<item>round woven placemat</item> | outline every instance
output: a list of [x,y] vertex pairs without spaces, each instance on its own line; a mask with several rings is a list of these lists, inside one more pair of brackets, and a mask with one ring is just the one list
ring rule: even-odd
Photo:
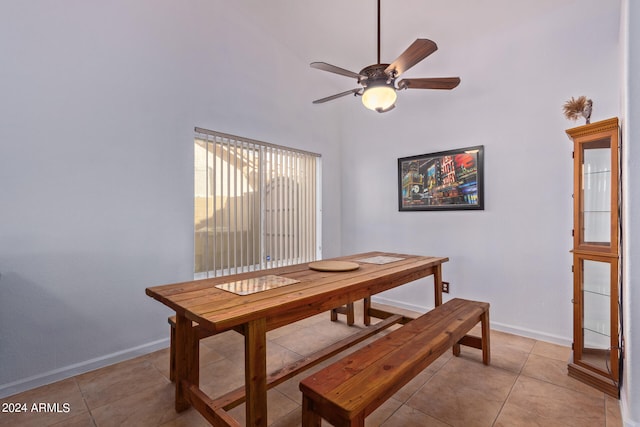
[[343,261],[318,261],[309,263],[309,268],[317,271],[338,272],[351,271],[359,268],[359,264],[353,262]]

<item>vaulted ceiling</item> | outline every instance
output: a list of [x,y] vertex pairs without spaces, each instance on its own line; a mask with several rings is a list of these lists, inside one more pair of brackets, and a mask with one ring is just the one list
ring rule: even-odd
[[[551,42],[560,52],[565,45],[568,50],[584,49],[590,42],[578,43],[578,37],[617,37],[617,30],[607,34],[588,32],[588,28],[598,26],[584,21],[584,29],[576,29],[576,40],[559,40],[563,35],[548,34],[545,40],[528,40],[527,29],[546,25],[567,13],[588,16],[597,15],[586,9],[598,7],[591,2],[585,5],[578,0],[557,1],[553,0],[528,0],[515,2],[511,0],[381,0],[381,62],[391,62],[417,38],[427,38],[437,42],[438,50],[404,74],[404,78],[461,76],[462,82],[459,89],[468,93],[480,93],[488,86],[501,84],[505,77],[493,71],[502,68],[501,62],[509,59],[512,50],[521,65],[530,60],[532,68],[536,66],[536,56],[544,54]],[[261,34],[275,39],[303,63],[321,61],[356,72],[369,65],[376,63],[377,0],[324,0],[320,2],[302,2],[295,0],[245,0],[234,3],[247,18],[249,24],[259,29]],[[312,91],[309,101],[358,87],[353,79],[312,69],[310,76],[321,86]],[[403,103],[412,99],[421,98],[423,94],[412,94],[403,98]],[[523,51],[534,45],[534,50],[528,58]],[[507,73],[506,79],[514,78],[518,72]],[[528,46],[522,46],[523,40]],[[447,96],[436,94],[429,96]]]
[[[536,21],[540,16],[560,7],[576,6],[576,14],[580,12],[579,1],[564,2],[561,6],[554,0],[519,1],[503,0],[458,0],[453,2],[449,0],[381,0],[381,54],[383,63],[392,61],[417,38],[428,38],[434,40],[439,46],[440,51],[424,64],[417,66],[416,72],[429,70],[428,64],[434,61],[456,63],[464,62],[464,58],[457,57],[455,47],[478,41]],[[257,0],[237,2],[238,7],[245,8],[254,25],[261,27],[265,33],[277,39],[304,61],[323,61],[356,71],[365,66],[376,62],[376,0],[324,0],[320,2],[302,2],[294,0],[272,0],[268,2]],[[446,59],[438,58],[446,55]]]

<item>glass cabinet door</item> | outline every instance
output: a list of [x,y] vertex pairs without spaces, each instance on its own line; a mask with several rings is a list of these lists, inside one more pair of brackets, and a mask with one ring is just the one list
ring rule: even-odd
[[580,287],[580,296],[582,304],[579,305],[581,312],[579,313],[580,321],[581,339],[575,343],[581,347],[576,351],[579,361],[606,374],[610,374],[613,370],[611,352],[617,345],[617,337],[611,337],[617,326],[612,325],[612,298],[611,292],[612,288],[612,274],[616,263],[609,260],[588,259],[578,256],[577,263],[579,269],[578,276]]
[[585,245],[609,248],[611,244],[611,160],[611,141],[609,137],[581,144],[580,161],[580,192],[579,223],[579,246]]
[[575,255],[576,277],[576,294],[580,300],[576,307],[576,322],[578,326],[578,332],[574,338],[574,362],[598,372],[607,377],[618,378],[618,333],[617,312],[618,290],[616,282],[618,271],[618,259],[605,255]]

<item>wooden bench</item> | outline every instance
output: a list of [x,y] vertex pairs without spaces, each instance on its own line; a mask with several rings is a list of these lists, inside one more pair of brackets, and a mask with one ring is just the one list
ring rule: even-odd
[[[301,381],[300,388],[303,394],[302,423],[303,427],[320,427],[322,417],[336,427],[351,426],[364,426],[365,418],[425,368],[450,348],[457,357],[460,353],[460,344],[482,349],[482,360],[487,366],[490,362],[489,303],[457,299],[453,299],[375,341]],[[480,321],[482,333],[481,338],[466,335]]]
[[[331,310],[331,321],[338,321],[338,314],[342,314],[346,315],[347,326],[351,326],[355,324],[355,316],[354,303],[352,302],[341,307],[335,308]],[[370,321],[369,310],[371,306],[370,298],[364,298],[364,310],[363,321],[365,326],[370,326]]]

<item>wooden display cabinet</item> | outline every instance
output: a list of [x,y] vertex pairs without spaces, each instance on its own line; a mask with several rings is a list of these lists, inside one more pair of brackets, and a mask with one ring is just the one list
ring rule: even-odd
[[565,131],[574,142],[574,196],[573,263],[573,336],[572,357],[568,365],[569,375],[615,397],[619,398],[619,364],[621,353],[619,330],[619,247],[619,126],[617,117],[606,120],[573,128]]

